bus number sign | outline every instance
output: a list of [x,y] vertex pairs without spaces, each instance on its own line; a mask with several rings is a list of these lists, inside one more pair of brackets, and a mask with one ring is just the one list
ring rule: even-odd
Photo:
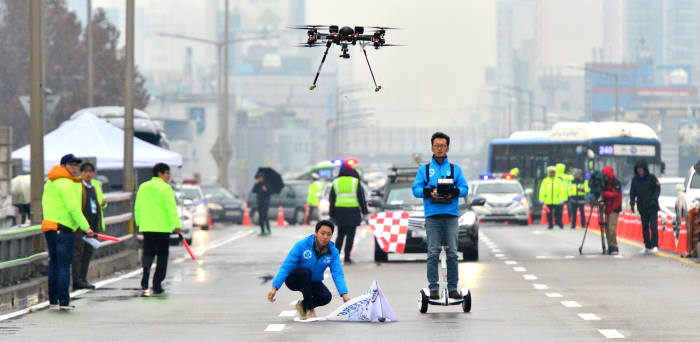
[[655,154],[655,147],[652,145],[621,145],[617,144],[615,145],[599,145],[598,150],[598,155],[603,156],[649,156],[653,157]]
[[614,149],[613,145],[600,145],[598,149],[598,154],[601,156],[609,156],[614,155]]

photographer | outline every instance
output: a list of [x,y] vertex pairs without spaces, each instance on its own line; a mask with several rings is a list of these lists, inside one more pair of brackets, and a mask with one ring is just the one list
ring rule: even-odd
[[658,201],[660,193],[660,184],[656,176],[650,173],[646,162],[642,160],[637,163],[634,168],[635,175],[631,182],[630,195],[630,208],[634,213],[635,205],[641,217],[643,238],[644,239],[645,249],[640,252],[644,254],[658,251],[657,215],[660,209]]
[[605,186],[602,193],[605,209],[605,232],[607,237],[608,247],[608,254],[615,255],[619,254],[617,243],[616,232],[619,213],[621,210],[622,194],[620,181],[615,176],[613,168],[609,166],[606,166],[601,170],[605,177]]
[[457,289],[458,278],[458,262],[457,249],[459,206],[459,197],[465,197],[468,193],[468,186],[460,167],[449,162],[446,155],[449,150],[450,137],[443,133],[437,131],[431,138],[433,157],[430,163],[419,167],[412,189],[415,197],[423,199],[425,214],[425,226],[427,237],[428,254],[427,261],[427,274],[431,299],[439,299],[438,271],[437,267],[441,246],[446,246],[447,268],[448,297],[459,300],[462,296]]

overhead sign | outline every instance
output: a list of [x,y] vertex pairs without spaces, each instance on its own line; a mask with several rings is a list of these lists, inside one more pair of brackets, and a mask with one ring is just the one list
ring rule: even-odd
[[[45,120],[52,114],[59,102],[62,96],[56,95],[49,95],[45,96],[44,115]],[[31,116],[30,107],[30,96],[18,96],[21,104],[27,116]]]

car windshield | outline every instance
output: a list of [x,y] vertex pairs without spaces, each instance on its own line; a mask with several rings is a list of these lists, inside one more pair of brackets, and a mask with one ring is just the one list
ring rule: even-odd
[[422,205],[422,199],[417,198],[413,195],[412,188],[395,188],[390,190],[387,199],[386,204],[391,206],[396,205]]
[[691,180],[690,184],[690,188],[693,189],[700,189],[700,176],[696,173],[694,173]]
[[522,193],[521,187],[517,184],[507,183],[486,183],[478,185],[476,189],[476,195],[483,194],[517,194]]
[[305,196],[308,194],[308,190],[309,184],[303,183],[299,184],[291,184],[291,186],[294,192],[297,196]]
[[202,190],[206,196],[211,196],[211,198],[220,199],[233,199],[236,197],[224,188],[203,188]]
[[187,199],[195,201],[200,199],[200,193],[197,189],[191,188],[186,188],[180,190],[183,199]]
[[663,196],[669,196],[674,197],[678,194],[677,193],[676,185],[682,183],[661,183],[660,186],[661,192],[660,190],[660,195]]

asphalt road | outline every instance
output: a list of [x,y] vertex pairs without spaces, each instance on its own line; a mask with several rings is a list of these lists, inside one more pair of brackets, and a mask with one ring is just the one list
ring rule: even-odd
[[[282,287],[275,303],[267,302],[266,295],[270,287],[269,276],[274,275],[290,247],[299,239],[313,232],[310,226],[274,228],[271,236],[259,237],[255,228],[217,225],[214,230],[197,232],[193,246],[198,258],[194,261],[185,258],[183,247],[172,247],[164,295],[143,298],[139,288],[140,271],[128,272],[100,282],[98,290],[76,293],[74,312],[58,312],[40,307],[17,317],[0,316],[0,341],[281,341],[315,341],[331,339],[337,341],[471,340],[476,341],[601,341],[616,337],[634,341],[698,341],[697,317],[700,313],[700,267],[693,261],[673,257],[669,254],[639,255],[640,244],[620,242],[621,256],[601,256],[599,235],[589,233],[583,256],[577,254],[583,230],[548,230],[538,225],[529,227],[493,225],[481,226],[480,262],[460,263],[460,285],[470,288],[473,297],[472,312],[464,314],[459,306],[443,307],[431,306],[427,314],[419,314],[417,305],[418,290],[426,285],[424,254],[391,255],[389,263],[375,264],[372,259],[374,246],[371,233],[364,228],[359,228],[353,264],[344,267],[351,297],[367,292],[372,280],[377,280],[399,320],[394,323],[294,322],[292,302],[301,296]],[[343,303],[328,276],[325,282],[335,296],[328,306],[316,309],[319,315],[328,314]]]

